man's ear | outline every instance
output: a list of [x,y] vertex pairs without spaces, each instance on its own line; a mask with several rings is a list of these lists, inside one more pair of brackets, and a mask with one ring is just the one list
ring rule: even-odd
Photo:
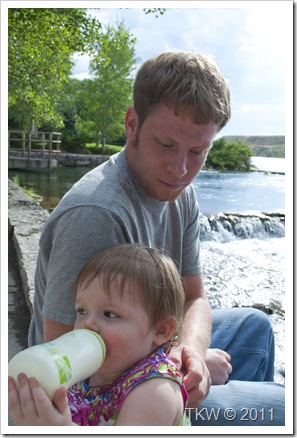
[[169,341],[173,336],[175,332],[176,328],[176,324],[175,320],[171,317],[167,317],[161,322],[157,324],[154,342],[158,346],[162,345]]
[[126,112],[125,119],[125,131],[127,139],[133,141],[135,137],[135,133],[137,132],[138,121],[138,117],[134,107],[129,107]]

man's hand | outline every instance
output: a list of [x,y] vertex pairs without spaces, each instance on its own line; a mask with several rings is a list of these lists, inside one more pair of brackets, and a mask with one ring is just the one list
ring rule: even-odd
[[232,367],[230,363],[231,359],[230,355],[224,351],[217,349],[208,349],[206,353],[205,360],[207,366],[209,370],[211,378],[212,385],[220,385],[225,384],[229,377],[232,371]]
[[56,426],[73,425],[71,417],[71,413],[68,405],[67,392],[66,387],[58,388],[55,394],[53,402],[49,398],[41,386],[35,378],[28,378],[24,373],[20,373],[18,377],[19,390],[13,378],[9,376],[8,387],[8,405],[12,418],[16,425],[21,426]]
[[199,407],[199,406],[208,394],[211,384],[210,373],[203,359],[192,347],[186,346],[179,346],[179,347],[172,349],[169,354],[170,359],[176,364],[177,368],[181,370],[185,376],[184,383],[189,396],[189,400],[188,407]]

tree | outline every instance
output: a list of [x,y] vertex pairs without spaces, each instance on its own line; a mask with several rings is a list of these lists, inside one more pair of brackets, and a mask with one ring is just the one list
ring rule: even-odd
[[149,14],[151,13],[155,14],[155,17],[158,18],[160,13],[160,15],[164,15],[166,8],[145,8],[143,9],[145,13],[145,14]]
[[227,142],[222,138],[221,138],[213,142],[213,146],[209,152],[206,163],[206,168],[211,168],[217,170],[227,171],[234,170],[245,171],[249,171],[251,167],[251,159],[253,152],[250,146],[244,143],[239,141],[235,142]]
[[20,107],[26,116],[23,122],[28,129],[32,121],[39,124],[45,121],[57,125],[61,125],[62,121],[56,106],[63,84],[68,80],[73,64],[72,55],[77,52],[93,52],[94,42],[100,40],[101,25],[97,20],[88,16],[86,9],[70,8],[9,8],[8,19],[8,37],[9,53],[8,57],[9,103],[9,108]]
[[[54,129],[63,126],[63,117],[61,99],[65,85],[69,80],[74,62],[72,57],[74,53],[98,53],[98,46],[104,54],[104,46],[108,47],[102,27],[99,21],[88,14],[88,9],[84,8],[8,8],[8,74],[9,92],[8,96],[9,112],[9,126],[19,129],[30,129],[33,121],[39,126],[46,124]],[[150,13],[164,15],[165,8],[153,8],[151,9],[143,9],[146,14]],[[118,50],[125,50],[125,46],[122,47],[118,46]],[[124,45],[126,41],[122,39]]]
[[92,142],[93,138],[89,122],[83,122],[82,117],[86,110],[85,95],[88,88],[89,79],[81,80],[70,78],[68,82],[64,85],[61,96],[60,96],[59,111],[62,115],[63,119],[63,126],[60,130],[62,135],[61,134],[62,149],[67,150],[76,149],[77,146],[83,146],[88,142]]
[[113,26],[108,24],[104,38],[97,44],[97,52],[90,61],[90,71],[94,75],[94,79],[87,84],[85,96],[85,106],[86,110],[83,116],[84,120],[92,121],[94,127],[97,146],[101,140],[103,153],[107,137],[111,141],[117,139],[123,132],[125,110],[131,104],[132,86],[133,79],[131,75],[135,62],[135,39],[130,35],[122,22]]

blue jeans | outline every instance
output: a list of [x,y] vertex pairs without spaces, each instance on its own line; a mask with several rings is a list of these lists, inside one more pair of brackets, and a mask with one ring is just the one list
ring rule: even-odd
[[266,314],[256,309],[248,308],[233,308],[229,309],[213,309],[213,333],[210,348],[219,348],[229,353],[232,358],[231,362],[233,369],[228,382],[224,385],[213,385],[208,395],[199,408],[188,410],[192,425],[200,426],[220,426],[224,425],[233,426],[280,426],[285,425],[285,386],[273,383],[274,371],[274,337],[272,327]]

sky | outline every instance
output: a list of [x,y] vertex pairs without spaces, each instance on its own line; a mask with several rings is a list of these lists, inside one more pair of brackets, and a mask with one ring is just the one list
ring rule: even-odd
[[[95,15],[103,25],[114,24],[118,21],[123,21],[126,27],[137,39],[136,47],[137,67],[149,58],[164,51],[173,50],[195,51],[210,55],[214,60],[230,85],[232,100],[232,117],[227,126],[220,131],[220,135],[286,135],[286,119],[291,117],[291,105],[293,65],[293,1],[239,1],[177,2],[173,1],[143,2],[125,2],[125,9],[122,2],[109,2],[83,2],[87,7],[100,6],[100,10],[90,10],[91,14]],[[74,76],[81,79],[88,77],[88,56],[76,57],[76,65],[72,72]],[[166,7],[166,13],[156,18],[153,14],[145,15],[143,7]]]

